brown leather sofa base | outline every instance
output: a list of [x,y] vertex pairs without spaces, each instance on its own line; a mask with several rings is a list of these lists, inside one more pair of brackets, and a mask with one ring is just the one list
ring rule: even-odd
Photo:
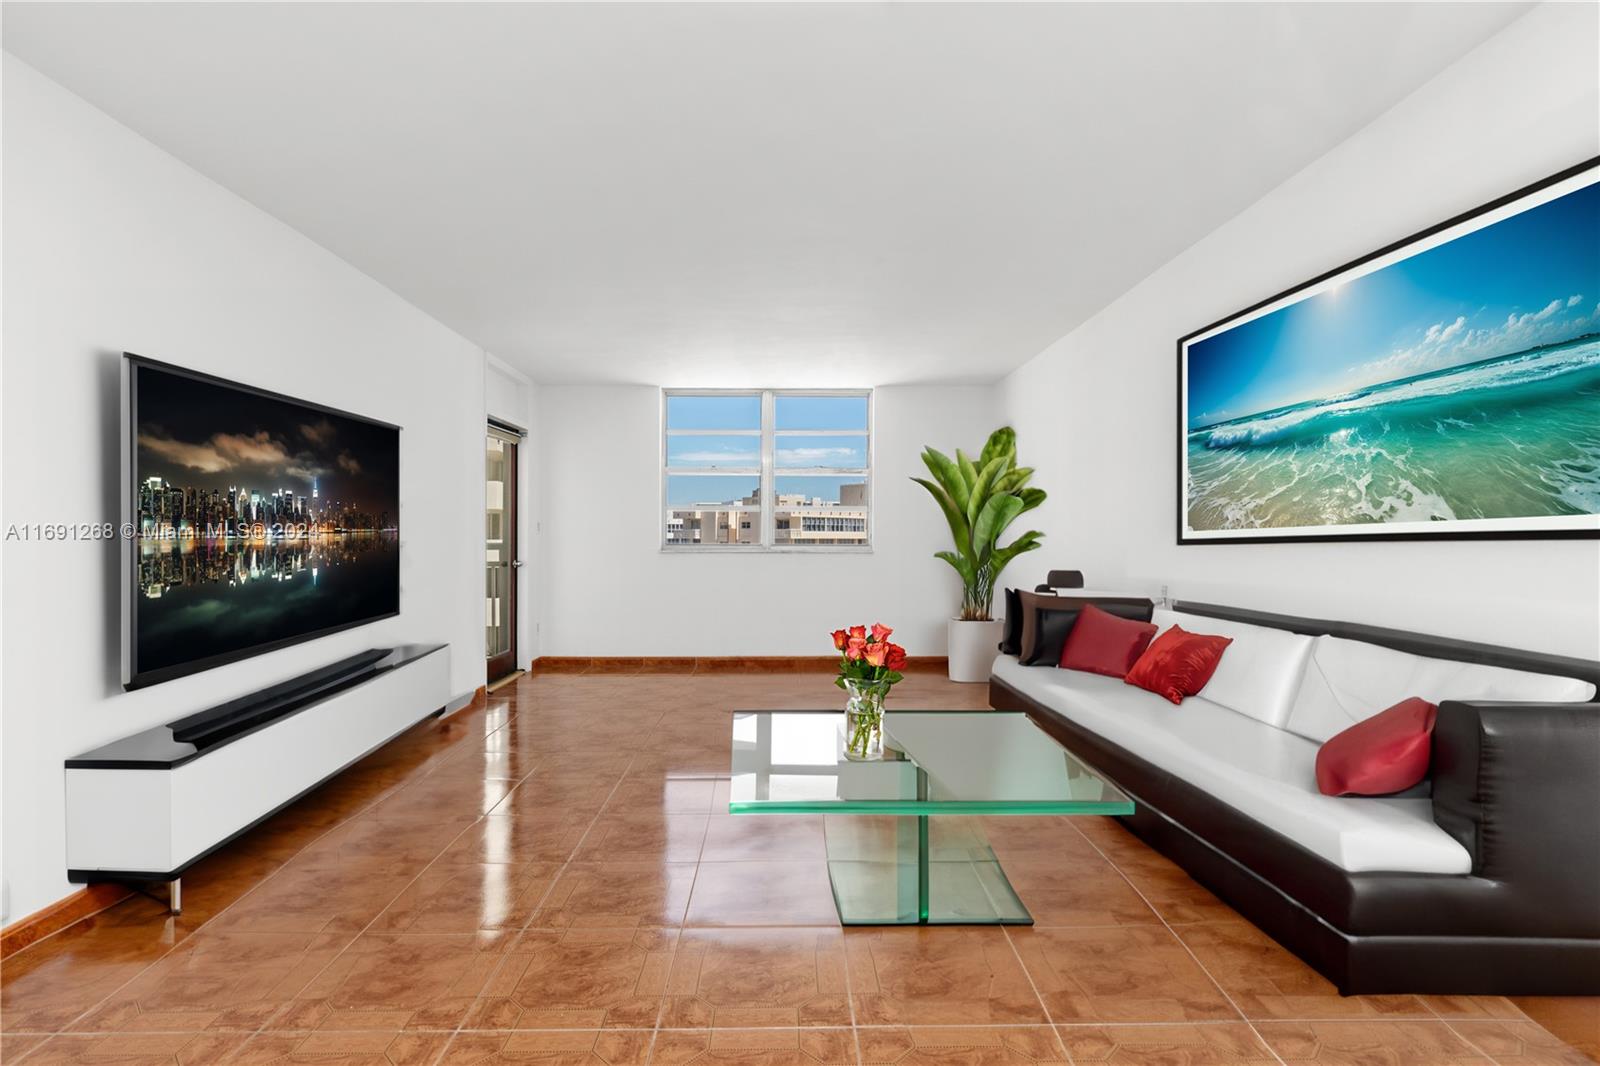
[[[1136,814],[1120,819],[1129,829],[1326,977],[1343,993],[1600,995],[1600,937],[1526,935],[1551,922],[1571,922],[1571,915],[1523,913],[1510,922],[1474,902],[1495,895],[1497,883],[1481,877],[1390,873],[1350,874],[1171,774],[1088,731],[999,680],[990,679],[990,704],[997,709],[1024,711],[1064,745],[1116,781],[1136,801]],[[1486,928],[1495,921],[1508,928]]]

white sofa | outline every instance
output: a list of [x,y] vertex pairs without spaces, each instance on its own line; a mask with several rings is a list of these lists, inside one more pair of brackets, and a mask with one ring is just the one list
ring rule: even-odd
[[[1313,765],[1320,743],[1354,723],[1414,695],[1439,704],[1468,700],[1474,709],[1504,704],[1578,713],[1586,744],[1600,715],[1594,683],[1600,664],[1550,658],[1555,670],[1571,664],[1576,677],[1496,665],[1484,646],[1194,604],[1192,611],[1156,609],[1150,618],[1162,631],[1175,624],[1192,631],[1233,638],[1204,691],[1178,705],[1115,678],[1045,666],[1022,666],[1015,656],[1002,655],[992,668],[991,699],[995,706],[1029,710],[1076,752],[1126,787],[1147,810],[1126,820],[1139,833],[1195,857],[1191,871],[1250,914],[1253,900],[1275,917],[1257,923],[1284,939],[1348,991],[1386,981],[1339,955],[1365,939],[1407,932],[1405,914],[1427,909],[1426,893],[1438,888],[1452,943],[1474,939],[1472,908],[1495,896],[1501,883],[1485,874],[1484,824],[1463,831],[1446,817],[1439,820],[1426,785],[1402,797],[1329,797],[1317,791]],[[1349,636],[1352,632],[1418,640],[1422,646],[1461,652],[1463,659],[1427,655]],[[1572,795],[1581,806],[1600,786],[1578,775]],[[1545,665],[1536,655],[1507,651],[1505,661]],[[1489,916],[1481,924],[1488,927],[1516,920]],[[1303,919],[1327,928],[1296,932]],[[1580,885],[1577,907],[1583,910],[1589,897]],[[1586,835],[1572,838],[1580,848],[1591,847]],[[1600,923],[1600,888],[1595,889],[1596,921]]]
[[1118,679],[1079,671],[1020,666],[1015,656],[1000,657],[992,675],[1145,760],[1200,787],[1242,813],[1292,839],[1343,870],[1465,874],[1472,869],[1468,851],[1433,821],[1431,799],[1329,797],[1318,792],[1312,768],[1320,744],[1341,730],[1412,695],[1429,699],[1585,702],[1595,697],[1595,685],[1579,680],[1415,656],[1374,645],[1330,636],[1315,637],[1157,608],[1150,619],[1162,631],[1177,623],[1187,631],[1227,636],[1233,640],[1204,691],[1179,705]]

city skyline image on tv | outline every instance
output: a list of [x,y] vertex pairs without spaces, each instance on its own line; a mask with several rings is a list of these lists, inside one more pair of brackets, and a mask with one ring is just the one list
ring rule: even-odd
[[398,429],[392,426],[132,357],[132,518],[134,529],[129,685],[152,683],[399,612]]

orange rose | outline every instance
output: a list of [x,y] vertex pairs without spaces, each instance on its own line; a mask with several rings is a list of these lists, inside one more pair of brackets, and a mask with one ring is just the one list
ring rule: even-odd
[[886,647],[887,651],[884,665],[889,669],[897,672],[903,670],[907,661],[907,656],[904,648],[898,644],[888,643]]
[[867,635],[867,628],[863,625],[849,627],[848,636],[853,639],[865,640]]
[[878,623],[874,623],[871,628],[872,638],[878,642],[884,642],[893,632],[892,628]]
[[868,664],[874,667],[884,667],[889,651],[889,645],[881,642],[874,642],[866,645],[864,653],[864,657]]
[[844,629],[833,631],[831,635],[834,646],[837,650],[843,651],[847,645],[848,635]]
[[864,638],[850,636],[845,651],[846,658],[853,661],[860,660],[863,656],[868,646]]

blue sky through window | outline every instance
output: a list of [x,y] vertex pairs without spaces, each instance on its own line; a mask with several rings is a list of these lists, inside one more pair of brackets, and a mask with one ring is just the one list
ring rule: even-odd
[[683,435],[667,437],[667,465],[675,469],[760,468],[761,437],[757,436],[730,436],[716,435],[708,436]]
[[1193,344],[1188,347],[1188,409],[1190,429],[1318,398],[1329,398],[1372,385],[1509,354],[1600,331],[1600,184],[1592,184]]
[[759,395],[712,396],[668,395],[667,400],[667,428],[675,430],[699,429],[735,430],[740,429],[757,430],[761,429],[761,399]]
[[667,479],[667,504],[671,507],[689,507],[702,504],[739,504],[746,498],[754,496],[759,486],[759,478],[752,476],[671,475]]
[[834,468],[865,469],[867,462],[867,437],[863,435],[817,436],[786,436],[780,433],[775,439],[775,464],[777,468]]
[[775,424],[777,430],[852,430],[863,431],[867,429],[867,396],[797,396],[780,394],[775,399]]

